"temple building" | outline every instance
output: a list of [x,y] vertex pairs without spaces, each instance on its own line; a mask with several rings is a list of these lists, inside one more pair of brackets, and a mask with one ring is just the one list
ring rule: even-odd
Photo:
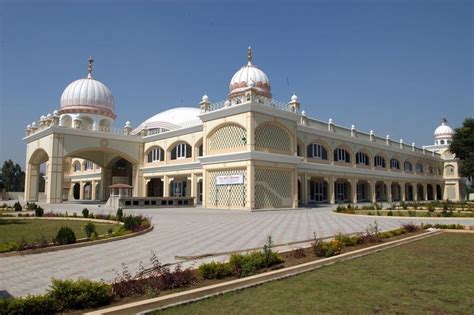
[[173,108],[154,115],[134,128],[128,120],[120,129],[111,127],[116,119],[114,97],[109,89],[92,75],[93,59],[89,58],[88,76],[68,84],[61,97],[59,109],[26,127],[26,168],[25,201],[38,201],[40,169],[45,169],[45,196],[48,203],[85,200],[107,201],[112,206],[135,207],[141,206],[200,205],[207,208],[248,209],[296,208],[300,205],[322,203],[423,201],[445,199],[462,200],[466,197],[463,181],[458,172],[459,160],[447,150],[454,132],[445,121],[436,129],[434,145],[419,147],[399,141],[358,130],[354,125],[349,128],[338,125],[331,119],[323,121],[307,116],[295,94],[285,103],[272,98],[270,81],[266,74],[253,63],[250,47],[247,62],[230,79],[228,99],[213,104],[207,95],[203,96],[198,106]]

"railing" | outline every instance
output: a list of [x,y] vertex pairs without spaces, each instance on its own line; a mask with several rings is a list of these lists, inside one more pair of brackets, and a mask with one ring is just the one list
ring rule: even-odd
[[[265,98],[262,103],[257,101],[259,105],[272,107],[274,108],[285,111],[292,112],[292,110],[289,104],[275,99],[269,99]],[[210,112],[221,109],[227,106],[226,105],[226,104],[227,100],[223,100],[218,102],[212,103],[208,106],[208,110],[206,111]],[[246,103],[247,102],[241,103],[237,103],[233,102],[228,105],[229,107],[238,106]],[[295,112],[300,113],[300,109]]]

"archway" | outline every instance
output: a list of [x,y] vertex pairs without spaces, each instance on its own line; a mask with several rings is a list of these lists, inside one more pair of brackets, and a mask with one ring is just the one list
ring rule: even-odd
[[427,187],[427,200],[434,200],[434,190],[432,185],[430,184],[428,184]]
[[405,200],[408,201],[413,201],[413,188],[412,184],[406,183],[405,186]]
[[79,200],[80,198],[80,183],[75,183],[73,186],[73,197],[75,200]]
[[442,200],[443,198],[441,185],[437,184],[436,187],[436,192],[437,200]]
[[393,184],[392,182],[391,189],[392,201],[400,201],[401,199],[401,188],[399,183],[395,182]]
[[349,202],[349,197],[351,194],[351,186],[348,180],[344,179],[339,179],[334,183],[335,201],[338,203]]
[[[28,162],[27,166],[25,184],[25,197],[26,201],[33,202],[39,201],[40,181],[41,177],[47,172],[45,163],[49,161],[49,157],[47,153],[42,149],[37,149],[31,156]],[[44,193],[48,194],[49,190]],[[62,189],[62,182],[61,184],[61,191]]]
[[423,201],[425,199],[424,196],[424,188],[422,184],[417,184],[417,200],[419,201]]
[[370,187],[369,183],[365,180],[361,180],[357,182],[357,201],[360,202],[366,202],[370,201],[370,197],[369,199],[370,193]]
[[387,201],[387,188],[384,182],[376,182],[375,187],[376,201],[378,202]]
[[147,189],[147,196],[150,197],[163,197],[163,180],[160,178],[153,178],[148,182]]

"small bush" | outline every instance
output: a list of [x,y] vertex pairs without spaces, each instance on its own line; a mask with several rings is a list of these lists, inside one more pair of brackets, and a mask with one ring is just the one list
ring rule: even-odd
[[328,242],[323,242],[322,248],[323,248],[324,255],[325,257],[329,257],[340,254],[342,252],[343,248],[344,247],[342,242],[336,239],[334,239]]
[[408,224],[403,224],[402,227],[405,231],[411,233],[411,232],[415,232],[419,230],[419,227],[417,225],[410,223],[406,223]]
[[344,235],[341,233],[339,233],[336,237],[337,240],[341,242],[344,246],[354,246],[360,243],[361,240],[360,240],[359,236],[354,236]]
[[84,227],[84,230],[88,239],[91,239],[91,237],[95,232],[96,234],[96,227],[94,223],[90,221],[86,223]]
[[360,243],[364,244],[368,244],[380,242],[381,240],[379,234],[379,230],[377,222],[375,221],[373,226],[372,224],[367,228],[365,232],[358,235],[360,240]]
[[422,222],[421,228],[426,229],[430,228],[441,229],[462,229],[466,228],[462,225],[460,224],[423,224]]
[[49,293],[52,299],[54,299],[62,310],[73,309],[96,308],[110,303],[112,299],[112,294],[110,286],[102,282],[98,282],[85,279],[73,280],[64,280],[52,279],[52,282]]
[[107,231],[108,236],[112,236],[113,234],[113,228],[109,228]]
[[401,202],[401,205],[404,210],[407,210],[408,208],[408,206],[406,202]]
[[5,203],[3,203],[1,207],[2,208],[7,209],[8,207],[9,206]]
[[50,295],[46,294],[47,295],[29,295],[24,297],[12,298],[4,299],[0,298],[0,314],[50,314],[57,313],[59,310],[57,303],[52,299]]
[[125,225],[123,225],[125,229],[133,232],[139,231],[147,228],[151,226],[150,220],[147,218],[141,215],[134,216],[134,215],[123,216],[122,220],[124,224]]
[[71,244],[76,243],[76,237],[72,229],[66,226],[59,229],[55,238],[55,242],[60,245]]
[[123,215],[123,210],[122,208],[118,208],[116,215],[117,222],[118,221],[122,221]]
[[390,210],[387,212],[387,216],[393,216],[393,212],[394,211]]
[[42,217],[44,213],[44,209],[42,207],[38,206],[35,209],[35,216],[40,217]]
[[19,249],[19,247],[18,243],[14,242],[9,242],[11,243],[0,243],[0,253],[6,252],[15,251]]
[[22,211],[22,207],[20,203],[21,202],[15,202],[14,206],[13,207],[15,211]]
[[306,253],[305,253],[304,249],[300,248],[295,248],[297,249],[293,249],[290,253],[290,256],[296,259],[300,259],[306,257]]
[[235,272],[234,271],[232,267],[229,263],[216,262],[212,261],[213,262],[203,264],[199,266],[198,271],[201,277],[205,279],[222,279],[231,275]]
[[232,268],[237,276],[242,277],[250,276],[254,274],[260,269],[267,268],[280,263],[284,260],[276,253],[270,250],[266,254],[262,252],[258,251],[251,252],[246,254],[241,254],[235,253],[230,255],[229,263]]
[[84,218],[88,218],[89,216],[89,210],[86,208],[85,207],[82,211],[82,214]]

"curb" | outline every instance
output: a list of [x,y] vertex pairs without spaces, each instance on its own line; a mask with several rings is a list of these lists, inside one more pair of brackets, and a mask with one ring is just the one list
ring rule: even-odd
[[285,278],[316,269],[323,266],[350,259],[361,257],[376,252],[426,238],[442,233],[439,229],[406,238],[369,247],[331,257],[318,260],[290,267],[264,273],[248,277],[190,290],[122,305],[103,309],[84,314],[94,315],[103,314],[130,314],[143,313],[200,300],[213,296],[254,286],[267,282]]
[[21,256],[25,255],[34,254],[53,252],[70,249],[96,245],[127,239],[147,233],[153,230],[154,226],[153,225],[147,229],[137,232],[115,237],[104,239],[92,241],[86,241],[78,243],[63,245],[53,246],[35,249],[30,249],[22,251],[15,251],[3,253],[0,253],[0,259],[3,257]]
[[355,214],[343,213],[339,213],[335,211],[332,211],[334,214],[342,216],[352,216],[361,217],[378,218],[399,219],[403,219],[430,220],[472,220],[474,223],[474,217],[419,217],[401,216],[397,216],[377,215]]

